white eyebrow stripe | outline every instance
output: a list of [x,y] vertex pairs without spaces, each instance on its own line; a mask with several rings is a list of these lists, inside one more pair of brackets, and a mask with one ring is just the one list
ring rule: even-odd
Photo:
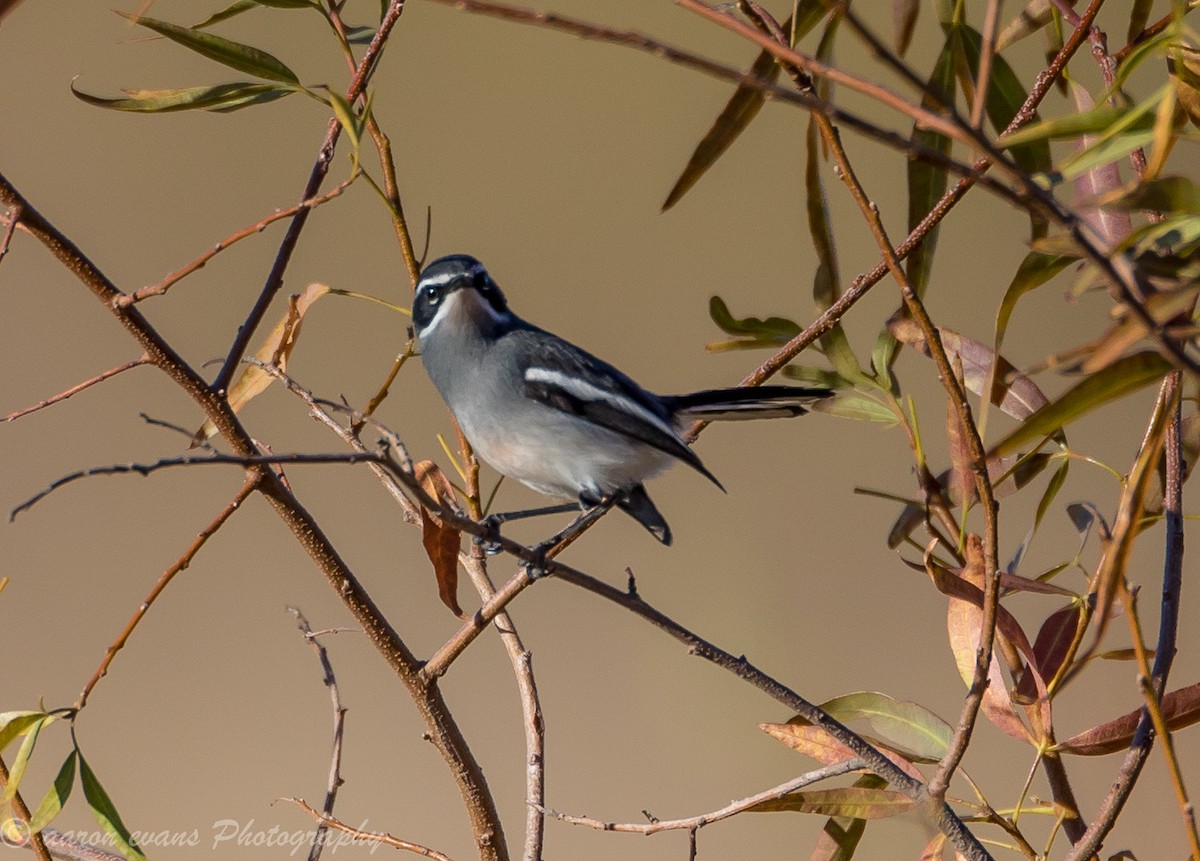
[[436,275],[428,276],[422,278],[418,285],[418,291],[423,285],[439,286],[443,286],[462,276],[463,273],[455,272],[451,271]]
[[607,390],[579,378],[570,376],[560,371],[535,366],[527,369],[524,376],[527,381],[544,383],[555,386],[582,400],[597,402],[601,401],[606,402],[628,413],[657,428],[675,439],[679,439],[677,431],[659,417],[635,401],[621,394]]

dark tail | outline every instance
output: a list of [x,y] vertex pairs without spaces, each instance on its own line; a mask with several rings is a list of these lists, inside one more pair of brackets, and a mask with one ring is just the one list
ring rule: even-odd
[[664,403],[675,417],[708,421],[719,420],[738,420],[802,416],[814,402],[831,396],[834,392],[828,389],[782,386],[761,386],[702,391],[685,395],[663,397]]
[[664,545],[670,545],[672,541],[672,535],[668,525],[646,492],[643,485],[639,484],[628,493],[617,505],[637,521]]

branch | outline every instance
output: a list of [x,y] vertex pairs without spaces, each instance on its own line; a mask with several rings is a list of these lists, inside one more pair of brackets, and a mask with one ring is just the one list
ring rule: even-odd
[[355,840],[373,845],[384,844],[402,850],[412,852],[437,861],[454,861],[449,856],[419,844],[397,838],[382,832],[371,832],[352,827],[331,816],[325,815],[308,805],[304,800],[296,798],[284,798],[283,800],[295,805],[324,826],[352,836]]
[[744,812],[763,802],[777,799],[817,782],[864,768],[863,762],[856,757],[814,770],[770,789],[733,802],[717,810],[682,819],[670,820],[657,820],[647,823],[626,823],[606,822],[583,816],[573,816],[550,810],[545,811],[558,820],[569,824],[587,826],[598,830],[635,833],[649,835],[672,830],[686,830],[694,832],[705,826]]
[[257,487],[257,479],[249,478],[233,498],[197,536],[179,559],[165,571],[138,607],[117,638],[108,648],[100,664],[84,687],[72,710],[77,713],[85,707],[92,691],[100,680],[106,675],[115,656],[125,645],[133,632],[154,603],[177,574],[188,567],[199,551],[212,535],[216,533]]
[[[470,749],[436,684],[420,675],[420,665],[412,651],[377,606],[310,513],[268,467],[269,459],[249,464],[258,482],[258,489],[298,541],[407,690],[459,790],[481,858],[485,861],[507,861],[508,856],[499,815],[481,768]],[[227,403],[159,334],[135,306],[121,309],[113,303],[121,291],[65,236],[36,211],[0,173],[0,204],[21,209],[21,225],[41,242],[92,291],[149,356],[204,412],[238,457],[257,457],[257,448]],[[399,1],[394,0],[388,14],[399,15]]]
[[[51,861],[51,857],[41,833],[29,834],[23,845],[28,845],[41,861]],[[28,823],[33,816],[25,802],[19,790],[13,793],[11,804],[14,812],[22,823]],[[1,757],[0,759],[0,787],[6,788],[10,777],[7,766]],[[1,835],[6,843],[12,838],[6,831]],[[18,834],[12,836],[24,836],[23,832],[18,831]],[[9,823],[5,823],[5,829],[9,828]]]
[[0,422],[10,422],[65,400],[86,389],[132,368],[151,363],[151,359],[146,354],[139,358],[101,373],[39,403],[14,412],[3,418]]
[[341,754],[346,710],[342,704],[335,676],[326,648],[320,643],[303,613],[297,607],[288,607],[287,611],[293,615],[302,634],[315,653],[322,669],[323,682],[329,691],[333,712],[333,740],[330,766],[325,798],[320,815],[322,819],[314,835],[307,861],[318,861],[325,844],[324,836],[330,827],[326,820],[331,818],[338,791],[343,782],[340,773]]
[[117,304],[122,307],[127,307],[150,297],[165,294],[174,284],[203,267],[216,255],[242,240],[262,232],[268,226],[276,221],[293,216],[300,212],[313,209],[339,196],[360,175],[357,171],[348,178],[323,195],[309,198],[289,208],[277,211],[250,226],[236,232],[217,243],[190,263],[170,274],[156,284],[144,287],[131,293],[123,294],[117,299]]
[[[213,392],[222,393],[226,391],[252,337],[260,324],[276,294],[282,287],[285,273],[311,209],[302,208],[294,214],[279,248],[273,265],[256,302],[239,328],[221,369],[212,385]],[[405,0],[391,0],[346,92],[345,100],[352,105],[365,90],[382,51],[405,6]],[[322,144],[301,197],[302,202],[316,197],[328,172],[342,127],[337,118],[331,118]]]

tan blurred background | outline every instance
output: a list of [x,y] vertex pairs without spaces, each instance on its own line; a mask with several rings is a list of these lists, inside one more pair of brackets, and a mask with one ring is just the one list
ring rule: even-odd
[[[658,214],[668,189],[731,87],[646,55],[411,1],[376,76],[375,112],[393,142],[405,204],[420,247],[426,207],[432,207],[431,255],[467,251],[485,261],[518,312],[606,356],[649,387],[668,392],[736,383],[765,353],[709,354],[708,296],[722,294],[736,315],[812,317],[813,256],[803,215],[803,113],[774,104],[673,212]],[[946,645],[945,603],[883,543],[897,507],[853,492],[859,486],[912,494],[911,459],[900,431],[814,415],[801,421],[713,428],[698,449],[729,495],[682,468],[655,482],[651,491],[675,531],[676,546],[664,550],[624,516],[610,517],[568,553],[571,563],[619,584],[630,565],[646,600],[817,701],[863,689],[918,701],[954,723],[964,694]],[[132,829],[198,834],[195,849],[148,847],[152,857],[283,857],[292,849],[213,844],[228,828],[306,834],[310,820],[276,797],[299,796],[319,805],[329,764],[330,710],[317,665],[284,606],[299,605],[318,629],[351,624],[341,604],[272,513],[257,498],[236,516],[160,598],[78,720],[78,741]],[[150,41],[100,4],[27,0],[0,25],[0,169],[123,290],[151,284],[233,232],[297,200],[326,127],[321,105],[299,97],[232,114],[125,115],[92,108],[70,96],[70,81],[89,93],[214,83],[239,77],[164,40]],[[788,711],[621,611],[551,579],[524,593],[511,611],[533,655],[546,717],[548,803],[557,810],[619,821],[690,816],[776,784],[812,766],[756,729]],[[91,480],[64,489],[0,530],[2,710],[69,705],[146,592],[241,484],[238,469],[213,468]],[[404,692],[361,634],[327,638],[348,715],[339,816],[469,859],[475,854],[460,800]],[[27,236],[18,235],[0,270],[0,415],[33,403],[138,355],[134,345],[89,293]],[[142,367],[0,430],[0,509],[10,509],[60,475],[83,467],[172,457],[185,447],[179,435],[145,425],[139,413],[194,428],[202,417],[160,373]],[[347,467],[290,468],[293,486],[416,652],[428,656],[459,624],[439,603],[418,536],[365,470]],[[984,339],[1028,233],[1019,214],[976,191],[946,222],[929,301],[936,319]],[[490,632],[452,668],[443,688],[497,795],[514,855],[522,842],[524,750],[512,670]],[[362,182],[311,218],[287,277],[287,293],[317,280],[407,303],[409,287],[383,207]],[[283,225],[228,251],[143,311],[191,362],[220,358],[267,274]],[[320,395],[363,404],[403,344],[406,319],[367,303],[328,297],[310,314],[290,372]],[[260,8],[217,30],[275,53],[309,82],[344,88],[345,68],[318,16]],[[737,66],[748,65],[754,50],[667,2],[556,2],[543,7],[654,35]],[[1024,366],[1104,325],[1105,301],[1064,302],[1059,282],[1023,300],[1011,328],[1009,358]],[[806,858],[823,819],[780,814],[739,817],[699,833],[701,858]],[[1183,832],[1157,750],[1109,849],[1132,848],[1142,860],[1184,856]],[[414,456],[444,459],[435,436],[451,432],[446,412],[415,362],[401,374],[379,416],[404,436]],[[636,838],[548,822],[547,859],[686,858],[684,833]],[[1132,665],[1101,665],[1055,704],[1063,736],[1138,705]],[[1062,506],[1090,498],[1111,516],[1117,483],[1080,463],[1022,567],[1030,575],[1070,557],[1077,543]],[[279,452],[340,450],[293,397],[272,390],[243,413],[252,433]],[[965,766],[998,808],[1014,804],[1032,752],[984,724]],[[1150,400],[1131,398],[1071,433],[1073,447],[1126,470]],[[894,236],[904,234],[903,159],[846,134],[850,149]],[[845,279],[875,264],[874,246],[831,170],[826,174]],[[943,401],[929,362],[906,354],[898,370],[917,398],[936,467],[944,466]],[[927,836],[920,823],[872,823],[858,858],[916,857]],[[885,282],[852,313],[847,329],[863,360],[897,297]],[[1197,679],[1196,589],[1187,584],[1174,688]],[[34,803],[69,747],[64,731],[45,731],[26,785]],[[1084,812],[1092,814],[1119,762],[1070,762]],[[1152,536],[1133,569],[1153,637],[1161,560]],[[221,4],[159,0],[148,13],[177,23],[197,22]],[[1031,522],[1029,500],[1005,506],[1002,558],[1008,558]],[[926,75],[939,37],[932,7],[925,10],[910,59]],[[82,798],[73,798],[58,826],[96,830]],[[844,33],[839,61],[873,75],[878,70]],[[1177,749],[1196,778],[1197,733],[1182,733]],[[1011,608],[1035,626],[1046,604],[1017,598]],[[505,486],[501,509],[535,501],[524,489]],[[1041,48],[1019,45],[1012,59],[1028,73]],[[349,3],[351,21],[377,14],[378,3]],[[891,32],[885,3],[869,9],[881,31]],[[343,150],[330,176],[347,175]],[[544,524],[513,532],[535,540]],[[782,19],[791,3],[767,4]]]

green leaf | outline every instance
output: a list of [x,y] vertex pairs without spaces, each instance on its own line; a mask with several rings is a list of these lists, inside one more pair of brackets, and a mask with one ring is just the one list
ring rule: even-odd
[[1140,182],[1136,184],[1099,197],[1089,204],[1125,210],[1155,210],[1163,212],[1200,212],[1200,187],[1190,178],[1183,176],[1164,176]]
[[159,20],[118,11],[119,15],[217,62],[243,72],[281,83],[299,85],[299,80],[293,71],[274,56],[262,50],[208,33],[200,32]]
[[328,96],[328,101],[339,123],[346,134],[352,150],[352,171],[358,171],[361,135],[365,123],[364,119],[358,115],[350,104],[345,98],[328,87],[323,87]]
[[34,812],[29,824],[29,830],[33,833],[39,832],[44,828],[57,816],[68,799],[73,787],[76,769],[77,751],[73,749],[62,765],[53,783]]
[[[721,156],[753,120],[765,102],[765,95],[761,90],[746,84],[740,84],[717,118],[696,147],[683,171],[674,184],[661,208],[664,212],[674,206]],[[774,83],[779,76],[780,68],[771,53],[764,49],[759,54],[748,73],[752,77],[767,83]]]
[[730,334],[752,339],[755,345],[773,345],[785,343],[800,333],[801,329],[797,323],[786,318],[774,317],[763,319],[753,317],[733,318],[725,302],[718,295],[710,298],[710,316],[719,328]]
[[863,719],[886,744],[913,758],[938,762],[948,748],[953,735],[953,727],[924,707],[911,702],[900,701],[882,693],[870,692],[858,692],[835,698],[822,704],[820,708],[842,723]]
[[[1023,106],[1028,97],[1020,79],[1001,54],[997,53],[993,55],[991,75],[985,101],[985,111],[997,134],[1005,129]],[[1025,144],[1011,147],[1011,154],[1014,160],[1027,174],[1049,171],[1052,163],[1049,145],[1046,140],[1036,140]],[[974,80],[977,75],[982,47],[982,38],[979,32],[968,26],[963,25],[959,28],[968,67]],[[1035,113],[1033,121],[1039,119]]]
[[145,856],[124,824],[113,803],[84,757],[80,752],[78,757],[82,789],[90,808],[105,834],[111,839],[119,852],[129,861],[145,861]]
[[15,739],[27,732],[31,726],[47,717],[47,713],[43,711],[13,711],[0,714],[0,753]]
[[1064,255],[1050,255],[1032,251],[1024,258],[1005,293],[997,314],[995,341],[996,353],[1000,350],[1011,315],[1018,300],[1027,293],[1046,283],[1077,259]]
[[229,6],[192,25],[190,29],[203,29],[225,20],[229,19],[259,6],[254,0],[237,0]]
[[853,384],[833,371],[804,365],[790,364],[781,369],[784,376],[810,386],[833,389],[847,389],[852,388]]
[[[922,222],[945,193],[948,182],[947,169],[942,165],[919,159],[909,159],[907,165],[908,214],[907,228],[910,233]],[[960,52],[960,41],[951,30],[939,54],[927,84],[927,93],[922,100],[922,106],[938,112],[941,105],[954,105],[955,70]],[[905,260],[906,274],[918,296],[923,296],[929,283],[940,227],[935,225]],[[881,334],[873,352],[873,365],[878,377],[889,373],[897,353],[897,342],[886,329]],[[950,156],[952,140],[945,135],[914,124],[910,138],[914,145]]]
[[1041,408],[992,449],[992,456],[1015,453],[1024,446],[1036,443],[1062,429],[1064,425],[1107,403],[1160,380],[1173,366],[1157,352],[1145,351],[1125,357],[1089,376],[1056,400]]
[[94,106],[129,112],[160,113],[189,110],[207,110],[217,112],[227,112],[276,100],[297,91],[295,87],[280,84],[243,82],[189,88],[154,90],[126,90],[127,97],[111,99],[91,95],[77,90],[72,81],[71,92],[79,99]]
[[916,803],[899,791],[861,787],[845,787],[837,789],[811,790],[787,794],[778,798],[761,802],[746,809],[750,812],[776,812],[787,811],[859,819],[880,819],[895,816],[911,810]]
[[829,10],[824,0],[795,0],[791,20],[790,45],[794,48],[801,39],[811,31],[827,14]]
[[876,422],[891,427],[898,424],[898,418],[891,409],[870,397],[851,391],[823,399],[810,407],[811,411],[852,419]]
[[12,801],[18,789],[31,756],[36,745],[37,738],[42,727],[54,720],[54,716],[43,714],[29,725],[24,733],[24,739],[10,767],[8,780],[0,796],[0,808],[5,807]]

